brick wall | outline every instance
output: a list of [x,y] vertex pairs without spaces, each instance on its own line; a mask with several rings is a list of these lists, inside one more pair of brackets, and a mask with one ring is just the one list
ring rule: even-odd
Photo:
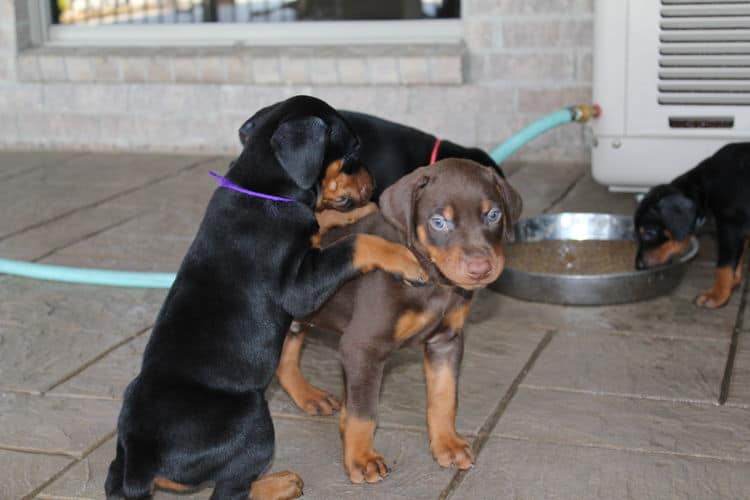
[[[31,48],[27,2],[23,0],[0,0],[0,146],[23,147],[173,151],[237,152],[236,129],[256,108],[298,93],[314,94],[338,107],[360,110],[410,124],[459,142],[491,148],[535,118],[565,105],[591,100],[592,0],[464,0],[463,16],[465,40],[461,46],[413,47],[339,47],[308,49],[73,49]],[[521,150],[514,159],[529,160],[585,161],[589,158],[582,127],[573,124],[546,134]]]

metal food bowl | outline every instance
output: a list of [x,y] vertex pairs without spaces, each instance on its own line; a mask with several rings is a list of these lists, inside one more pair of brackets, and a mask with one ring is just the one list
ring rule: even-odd
[[[499,279],[489,287],[496,291],[523,300],[569,305],[600,305],[633,302],[653,298],[667,293],[677,286],[685,273],[687,264],[697,253],[699,247],[697,239],[691,238],[688,250],[670,264],[649,270],[604,274],[552,274],[529,272],[511,268],[507,265]],[[633,217],[598,213],[561,213],[522,219],[515,227],[516,242],[550,240],[632,240],[634,236]]]

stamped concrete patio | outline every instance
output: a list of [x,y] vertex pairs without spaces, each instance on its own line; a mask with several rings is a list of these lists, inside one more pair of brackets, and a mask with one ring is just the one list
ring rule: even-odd
[[[671,295],[638,304],[581,308],[524,303],[489,292],[481,293],[471,314],[460,386],[459,429],[472,440],[477,453],[476,466],[466,474],[440,468],[430,456],[425,429],[424,387],[420,352],[402,351],[390,361],[384,383],[376,445],[393,470],[389,477],[377,485],[351,485],[343,471],[336,418],[311,418],[299,412],[276,384],[268,390],[278,438],[273,470],[292,469],[305,479],[305,499],[433,499],[750,499],[750,317],[745,306],[747,281],[723,310],[707,311],[691,306],[691,298],[711,284],[713,244],[704,237],[701,252],[682,284]],[[0,276],[0,498],[102,499],[106,469],[114,454],[115,424],[123,389],[134,374],[165,291],[80,286]],[[69,265],[136,270],[175,271],[193,236],[215,184],[206,170],[224,170],[229,158],[153,155],[125,155],[71,152],[2,152],[0,160],[0,257]],[[632,196],[610,194],[591,180],[585,165],[515,164],[506,169],[525,201],[525,215],[569,210],[632,213]],[[313,382],[339,395],[343,391],[334,336],[311,337],[303,356],[304,370]],[[718,405],[722,390],[729,391],[726,404]],[[187,498],[209,498],[208,490]],[[161,492],[155,498],[177,498]]]

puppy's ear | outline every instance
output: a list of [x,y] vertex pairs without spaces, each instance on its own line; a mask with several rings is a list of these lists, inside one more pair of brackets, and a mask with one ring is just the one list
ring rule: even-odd
[[307,189],[313,187],[320,175],[328,143],[328,126],[320,117],[309,116],[290,120],[282,122],[271,137],[271,144],[276,158],[287,173],[300,188]]
[[379,200],[379,204],[382,215],[399,230],[406,233],[408,246],[412,245],[415,238],[415,231],[414,220],[417,202],[423,188],[429,183],[430,179],[426,172],[427,167],[422,167],[401,178],[382,193]]
[[665,227],[671,234],[673,239],[677,241],[684,241],[695,229],[698,212],[696,204],[691,200],[682,194],[676,193],[662,198],[657,204],[657,208],[661,214]]
[[238,134],[240,142],[243,147],[246,145],[252,130],[254,128],[255,124],[252,117],[251,117],[242,124],[238,131]]
[[497,189],[501,196],[503,206],[504,228],[504,238],[512,242],[515,238],[514,228],[519,219],[522,212],[523,204],[522,199],[519,194],[496,169],[490,167],[486,169],[491,175]]

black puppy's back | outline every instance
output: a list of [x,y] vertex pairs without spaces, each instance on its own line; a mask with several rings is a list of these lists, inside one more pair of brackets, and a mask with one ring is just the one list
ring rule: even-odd
[[[361,159],[370,169],[375,181],[373,200],[377,201],[384,190],[399,179],[417,168],[430,164],[430,158],[438,138],[419,129],[380,118],[372,115],[352,111],[340,110],[341,114],[358,134],[362,142]],[[468,148],[447,140],[441,140],[435,160],[447,158],[460,158],[473,160],[482,165],[494,168],[503,176],[502,170],[485,152],[478,148]]]

